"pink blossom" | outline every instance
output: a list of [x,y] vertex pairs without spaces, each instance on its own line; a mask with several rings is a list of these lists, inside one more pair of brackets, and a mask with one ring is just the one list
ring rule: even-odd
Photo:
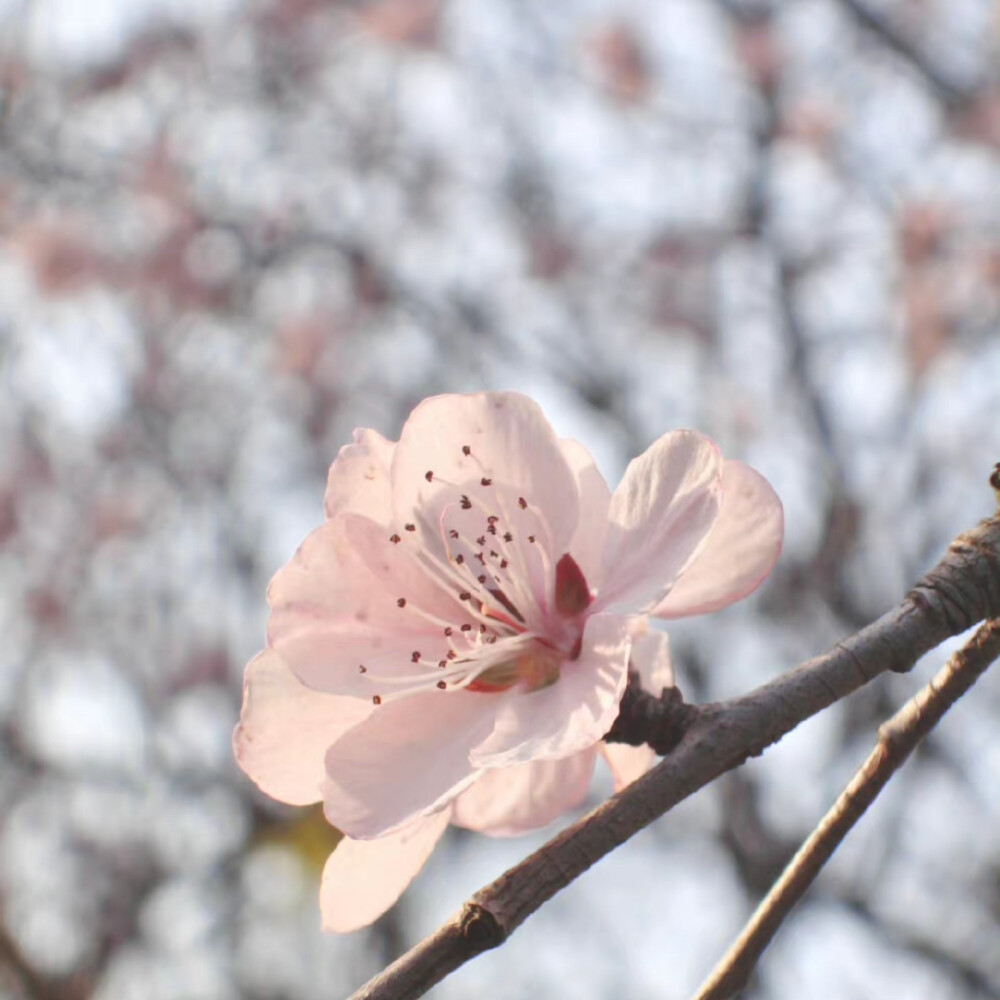
[[[291,803],[322,800],[327,818],[350,838],[333,854],[324,881],[324,913],[335,912],[328,891],[353,899],[349,884],[377,861],[385,877],[366,905],[375,912],[390,904],[424,861],[449,820],[500,836],[539,826],[583,799],[598,744],[616,717],[631,657],[643,646],[646,616],[677,617],[717,609],[752,592],[776,561],[783,531],[780,502],[764,479],[740,462],[724,461],[714,443],[692,431],[670,431],[631,464],[612,495],[584,447],[557,439],[536,403],[514,392],[426,399],[410,416],[396,445],[370,430],[360,430],[330,468],[325,520],[274,579],[270,589],[269,650],[248,666],[244,710],[234,743],[241,765],[266,792]],[[621,776],[644,753],[613,747]]]
[[[616,792],[645,772],[656,756],[650,748],[601,743],[566,758],[488,769],[452,803],[436,813],[420,816],[396,830],[375,839],[358,840],[344,836],[326,863],[320,893],[324,930],[345,933],[368,925],[395,903],[429,857],[449,823],[492,836],[515,836],[546,825],[585,801],[598,755],[603,756],[610,768]],[[325,746],[371,711],[361,700],[314,691],[304,686],[274,652],[266,649],[248,665],[242,719],[235,740],[240,763],[268,795],[300,806],[318,801],[325,771]],[[630,664],[647,690],[657,693],[673,683],[667,635],[652,631],[633,638]]]

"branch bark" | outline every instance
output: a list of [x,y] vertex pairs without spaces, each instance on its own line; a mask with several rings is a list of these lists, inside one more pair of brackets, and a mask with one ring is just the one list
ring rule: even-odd
[[917,584],[900,605],[820,657],[811,660],[744,696],[727,702],[694,707],[686,732],[673,751],[650,771],[475,894],[448,922],[356,992],[350,1000],[413,1000],[474,956],[501,944],[540,906],[605,855],[710,781],[757,755],[803,721],[887,671],[907,672],[926,651],[986,618],[1000,617],[1000,517],[993,517],[955,539],[940,563]]
[[993,619],[978,630],[973,639],[946,664],[937,675],[880,728],[876,747],[757,908],[743,932],[702,985],[693,1000],[727,1000],[745,986],[757,962],[792,909],[802,897],[841,842],[923,738],[935,727],[945,713],[1000,655],[1000,619]]

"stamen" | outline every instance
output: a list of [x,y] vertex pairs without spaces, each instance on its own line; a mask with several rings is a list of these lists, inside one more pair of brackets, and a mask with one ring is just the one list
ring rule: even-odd
[[428,470],[425,474],[425,478],[428,483],[432,482],[434,478],[434,474],[432,470]]
[[416,532],[416,525],[412,523],[408,523],[404,525],[405,530],[409,532]]
[[395,544],[399,544],[402,538],[398,534],[394,533],[394,534],[390,536],[390,541]]
[[471,448],[467,445],[463,445],[462,450],[463,455],[468,456],[471,454]]
[[377,694],[372,696],[372,701],[374,705],[378,706],[382,704],[382,699],[380,695]]
[[407,602],[404,597],[398,598],[396,603],[399,608],[403,608],[406,607]]

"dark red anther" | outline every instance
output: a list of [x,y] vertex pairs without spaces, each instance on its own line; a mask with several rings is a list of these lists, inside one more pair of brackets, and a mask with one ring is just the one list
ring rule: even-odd
[[556,565],[555,605],[558,612],[567,616],[575,615],[585,610],[592,600],[587,582],[581,569],[569,553],[563,555]]
[[412,523],[408,523],[404,525],[405,530],[409,532],[416,532],[416,526]]
[[487,477],[481,477],[481,485],[485,487],[492,485],[492,479]]
[[433,481],[434,474],[432,470],[430,470],[425,473],[425,477],[426,481],[431,482]]
[[468,456],[471,454],[471,448],[467,445],[463,445],[462,450],[463,455]]
[[416,663],[420,661],[421,657],[421,653],[418,651],[413,651],[411,654],[411,662]]
[[401,538],[398,534],[394,533],[394,534],[390,536],[390,541],[395,544],[400,544]]
[[518,503],[521,509],[526,509],[528,505],[526,500],[522,497],[518,497]]
[[463,510],[468,510],[472,508],[472,503],[467,495],[461,495],[460,501],[460,505]]

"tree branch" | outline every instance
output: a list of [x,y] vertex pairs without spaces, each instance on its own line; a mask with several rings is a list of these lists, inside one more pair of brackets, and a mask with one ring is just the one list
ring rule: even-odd
[[979,629],[971,641],[958,652],[925,687],[904,705],[879,731],[877,746],[766,895],[737,940],[701,986],[694,1000],[726,1000],[745,986],[760,957],[789,913],[807,890],[841,842],[923,738],[932,730],[948,710],[973,684],[1000,654],[1000,619],[993,619]]
[[976,91],[937,67],[920,48],[914,40],[910,38],[881,14],[872,9],[865,0],[840,0],[843,7],[886,46],[901,56],[935,88],[945,103],[953,107],[961,107],[972,101],[976,95]]
[[924,653],[983,619],[1000,617],[1000,517],[993,517],[956,539],[940,562],[895,609],[822,655],[738,699],[694,708],[692,719],[677,747],[652,770],[564,831],[530,856],[475,894],[452,919],[356,992],[350,1000],[413,1000],[474,956],[499,945],[535,910],[605,855],[710,781],[765,749],[803,721],[888,670],[907,672]]

